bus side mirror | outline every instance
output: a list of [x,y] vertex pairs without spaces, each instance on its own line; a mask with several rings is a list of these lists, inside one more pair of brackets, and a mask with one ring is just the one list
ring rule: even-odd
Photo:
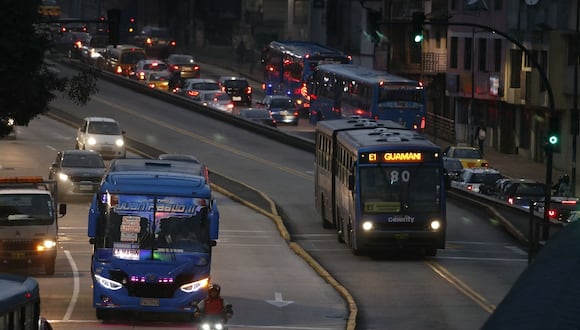
[[349,175],[348,180],[348,189],[350,190],[354,190],[355,184],[354,175],[350,174],[352,175]]
[[90,239],[89,237],[89,244],[90,244],[94,245],[95,243],[95,238],[91,237]]
[[213,247],[217,246],[217,241],[215,240],[211,240],[211,246]]

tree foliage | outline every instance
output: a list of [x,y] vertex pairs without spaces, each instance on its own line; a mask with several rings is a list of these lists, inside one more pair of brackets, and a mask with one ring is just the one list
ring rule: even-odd
[[40,28],[43,24],[38,11],[41,0],[0,0],[0,5],[2,9],[2,20],[0,20],[0,117],[12,117],[18,125],[28,125],[31,119],[48,110],[47,105],[56,97],[56,93],[61,93],[63,97],[70,99],[78,105],[85,105],[97,91],[96,80],[96,74],[91,71],[81,72],[71,77],[62,77],[50,67],[45,60],[46,53],[50,46],[50,41]]

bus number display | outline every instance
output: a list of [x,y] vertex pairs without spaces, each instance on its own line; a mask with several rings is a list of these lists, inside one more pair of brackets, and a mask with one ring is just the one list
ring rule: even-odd
[[364,164],[383,163],[398,163],[419,162],[424,162],[424,157],[423,153],[419,152],[370,152],[368,153],[362,153],[360,156],[360,162]]

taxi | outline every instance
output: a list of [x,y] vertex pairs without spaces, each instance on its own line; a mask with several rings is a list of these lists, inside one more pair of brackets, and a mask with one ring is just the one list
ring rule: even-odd
[[169,87],[170,73],[158,72],[153,72],[146,74],[145,79],[145,80],[142,81],[149,87],[153,89],[157,89],[165,91],[169,91]]
[[464,168],[484,167],[486,168],[490,167],[488,161],[484,159],[480,152],[478,148],[467,146],[463,146],[459,145],[457,146],[450,146],[445,149],[443,153],[444,157],[452,158],[456,158],[460,160],[463,167]]

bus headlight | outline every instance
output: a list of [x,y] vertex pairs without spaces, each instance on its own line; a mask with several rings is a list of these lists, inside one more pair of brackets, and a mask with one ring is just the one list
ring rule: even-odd
[[67,181],[69,177],[68,176],[67,174],[63,173],[59,173],[59,175],[58,175],[60,180],[63,181]]
[[184,292],[189,293],[200,290],[201,289],[208,286],[209,281],[208,277],[198,281],[188,283],[181,286],[180,285],[180,290]]
[[102,286],[107,289],[112,290],[118,290],[122,288],[122,284],[117,282],[95,274],[94,276],[97,282]]
[[373,229],[373,223],[369,221],[364,221],[362,225],[362,229],[365,231],[369,231]]
[[123,139],[117,139],[115,142],[115,143],[118,147],[122,147],[124,144],[124,143]]
[[438,220],[434,220],[432,221],[431,221],[430,225],[430,229],[436,231],[440,229],[442,225],[440,221]]
[[87,141],[88,145],[93,146],[95,145],[97,141],[96,140],[94,137],[90,137]]

